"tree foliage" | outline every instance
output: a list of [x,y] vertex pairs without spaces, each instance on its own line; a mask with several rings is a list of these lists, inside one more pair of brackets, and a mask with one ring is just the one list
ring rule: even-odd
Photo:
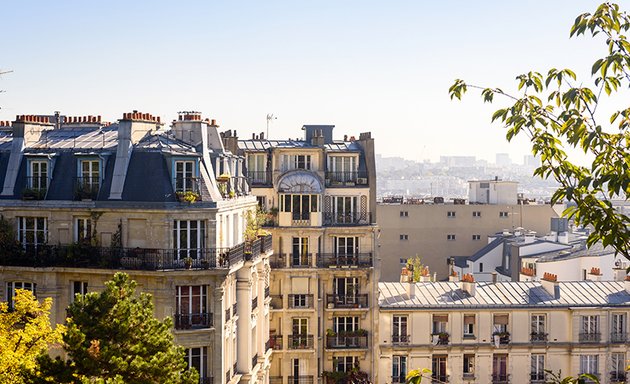
[[40,358],[40,370],[35,381],[43,383],[125,383],[130,384],[153,383],[198,383],[198,376],[195,370],[186,370],[183,349],[173,344],[172,322],[170,318],[160,321],[154,317],[151,295],[143,293],[135,295],[136,283],[123,273],[116,273],[113,279],[107,283],[104,292],[76,296],[75,300],[68,308],[67,330],[63,337],[64,348],[68,356],[66,361],[59,359],[53,360],[46,356]]
[[[519,135],[528,135],[532,144],[532,153],[540,157],[542,163],[533,174],[545,178],[552,177],[561,185],[552,198],[552,202],[560,202],[564,200],[575,203],[565,210],[565,215],[574,219],[577,224],[595,227],[587,242],[589,246],[599,241],[605,246],[611,246],[619,253],[630,259],[630,219],[613,207],[612,200],[617,199],[627,200],[630,195],[630,132],[630,106],[617,110],[610,116],[601,116],[597,108],[604,99],[611,103],[624,101],[617,92],[630,89],[630,44],[625,35],[630,27],[630,17],[615,4],[602,3],[593,14],[585,13],[578,16],[570,30],[570,37],[589,34],[593,37],[599,34],[604,35],[607,54],[593,62],[591,74],[592,87],[584,86],[572,70],[551,68],[544,75],[534,70],[516,77],[519,95],[511,95],[498,88],[480,87],[458,79],[449,89],[450,97],[460,99],[469,87],[480,89],[483,101],[493,103],[495,95],[503,96],[510,102],[510,106],[496,110],[491,119],[503,123],[507,129],[506,137],[508,141]],[[569,158],[566,148],[578,149],[593,157],[588,166],[583,166]]]
[[47,298],[40,303],[36,300],[31,291],[17,288],[11,310],[7,302],[0,302],[0,384],[17,384],[25,382],[23,374],[35,368],[37,356],[48,351],[52,347],[61,342],[62,334],[64,327],[60,324],[53,329],[49,317],[53,299]]

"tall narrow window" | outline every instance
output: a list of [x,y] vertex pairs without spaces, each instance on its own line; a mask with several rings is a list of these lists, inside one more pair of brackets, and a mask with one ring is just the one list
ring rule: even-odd
[[[207,347],[201,347],[199,348],[187,348],[185,351],[185,360],[189,369],[191,368],[195,368],[199,374],[200,379],[204,379],[208,376],[207,365]],[[199,382],[204,382],[203,380]]]
[[392,383],[406,383],[407,367],[407,356],[402,356],[394,355],[392,358]]
[[600,340],[599,325],[599,315],[585,315],[581,317],[580,341],[587,342],[596,342]]
[[399,344],[409,343],[409,337],[407,325],[408,321],[408,316],[398,316],[393,316],[392,329],[392,343]]
[[269,182],[267,176],[267,155],[263,153],[256,153],[254,154],[249,154],[247,157],[247,173],[249,181],[253,184],[263,184]]
[[465,354],[463,360],[463,377],[465,380],[469,380],[474,379],[475,373],[475,355],[473,354]]
[[47,219],[44,217],[17,217],[18,227],[18,241],[26,248],[37,247],[45,244],[47,240]]
[[433,379],[437,380],[437,382],[448,382],[447,369],[447,356],[441,355],[434,355],[432,358],[432,371],[431,375]]
[[92,236],[92,227],[90,218],[75,218],[75,242],[80,243],[90,243]]
[[508,382],[508,367],[507,362],[508,356],[505,354],[494,354],[492,362],[492,382]]
[[173,244],[176,251],[175,254],[175,259],[178,260],[189,257],[193,259],[197,259],[201,258],[205,247],[205,222],[202,220],[175,220],[173,230]]
[[545,383],[546,376],[545,373],[545,354],[531,354],[530,375],[530,383]]
[[46,190],[48,186],[48,161],[42,160],[31,160],[30,163],[30,176],[29,180],[28,187],[37,190]]
[[580,374],[584,373],[596,375],[598,374],[599,356],[595,354],[590,355],[580,355]]
[[175,325],[177,329],[184,329],[194,327],[206,327],[211,325],[207,307],[207,286],[203,285],[199,286],[176,286],[176,323]]
[[88,282],[86,281],[72,281],[71,284],[71,300],[69,301],[73,302],[74,301],[77,294],[80,295],[85,295],[88,291]]
[[333,370],[336,372],[349,372],[356,368],[357,370],[359,367],[359,360],[357,356],[338,356],[333,358]]
[[81,170],[80,173],[81,180],[84,185],[88,185],[91,187],[98,187],[100,184],[100,160],[81,160],[80,163]]
[[175,192],[186,192],[188,191],[197,192],[196,184],[195,171],[195,161],[175,161]]
[[475,336],[475,315],[473,314],[465,314],[464,317],[464,327],[463,334],[464,338],[474,338]]
[[292,248],[291,267],[310,267],[309,252],[309,246],[308,237],[292,237]]
[[532,342],[542,342],[547,340],[546,327],[546,314],[533,314],[531,316],[530,333]]
[[626,313],[612,313],[611,336],[611,342],[616,343],[622,343],[627,341],[626,322]]
[[627,364],[626,362],[625,353],[611,353],[611,382],[617,382],[626,383],[626,368]]
[[36,292],[36,283],[27,282],[15,281],[13,282],[7,282],[7,288],[6,293],[7,297],[6,297],[9,309],[14,309],[14,299],[17,289],[30,290],[35,296]]
[[332,221],[336,224],[353,224],[365,219],[361,215],[358,205],[359,198],[356,196],[332,196]]

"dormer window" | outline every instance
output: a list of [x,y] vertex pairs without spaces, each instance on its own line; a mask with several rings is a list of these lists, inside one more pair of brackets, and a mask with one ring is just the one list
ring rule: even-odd
[[174,163],[174,186],[175,192],[198,192],[197,180],[196,173],[196,161],[192,160],[176,160]]
[[101,180],[101,164],[99,159],[89,158],[87,159],[79,159],[79,167],[77,181],[77,197],[80,199],[96,199],[99,191]]
[[311,155],[283,155],[282,167],[284,171],[292,170],[296,169],[309,170],[311,169]]
[[27,167],[27,184],[23,194],[23,198],[42,199],[45,197],[48,187],[49,181],[49,163],[47,159],[29,159]]

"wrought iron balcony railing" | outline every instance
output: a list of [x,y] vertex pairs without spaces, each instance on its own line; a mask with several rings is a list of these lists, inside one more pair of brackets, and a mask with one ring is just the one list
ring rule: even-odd
[[324,268],[335,267],[373,267],[373,259],[371,251],[366,253],[341,254],[335,253],[319,253],[317,256],[317,265]]
[[539,333],[531,333],[530,336],[530,341],[534,343],[538,343],[547,342],[548,335],[546,334],[548,333],[543,333],[537,332]]
[[302,335],[296,334],[298,335],[288,335],[288,349],[314,349],[313,335]]
[[283,296],[281,295],[271,295],[270,308],[270,309],[274,310],[278,310],[283,308]]
[[628,340],[628,333],[614,332],[610,334],[610,342],[619,344],[620,343],[626,343]]
[[410,335],[392,335],[391,341],[392,339],[392,344],[399,345],[404,345],[409,344],[411,337]]
[[510,375],[508,374],[492,374],[492,384],[508,384],[510,379]]
[[290,259],[290,264],[291,268],[309,268],[313,266],[312,263],[312,254],[310,253],[296,253],[289,255]]
[[334,171],[327,171],[325,174],[326,187],[352,186],[358,185],[359,186],[364,186],[368,184],[368,176],[366,171],[348,171],[344,172]]
[[327,306],[330,308],[368,308],[368,294],[344,295],[326,294],[327,302]]
[[100,177],[76,177],[75,182],[74,195],[76,200],[95,200],[98,195],[100,187]]
[[326,337],[326,348],[333,349],[366,349],[368,345],[368,338],[367,334],[359,335],[355,333],[342,333],[335,335]]
[[49,184],[49,179],[45,176],[32,176],[27,178],[27,182],[25,187],[22,192],[22,199],[27,200],[40,200],[45,198]]
[[268,342],[269,342],[270,346],[273,350],[282,350],[283,348],[283,336],[281,335],[271,335]]
[[579,341],[582,342],[592,343],[596,343],[600,342],[601,338],[601,333],[596,333],[589,332],[585,333],[579,333]]
[[288,384],[313,384],[314,382],[314,377],[312,376],[289,376],[288,379]]
[[367,225],[371,224],[371,213],[367,212],[323,212],[323,225],[328,226],[340,226],[363,225]]
[[246,175],[248,183],[253,186],[260,185],[271,185],[272,181],[272,177],[271,179],[272,172],[264,171],[247,171]]
[[213,317],[212,313],[192,313],[188,314],[175,314],[175,329],[181,330],[188,329],[196,329],[209,328],[213,327]]

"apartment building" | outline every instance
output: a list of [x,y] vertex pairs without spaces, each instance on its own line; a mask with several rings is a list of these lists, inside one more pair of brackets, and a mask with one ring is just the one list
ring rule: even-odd
[[167,127],[158,117],[134,111],[111,123],[103,122],[99,116],[18,116],[14,122],[0,122],[0,214],[13,228],[21,247],[16,252],[0,254],[0,298],[11,303],[14,289],[32,289],[38,298],[53,297],[52,322],[65,322],[65,309],[77,294],[101,290],[116,271],[124,271],[137,281],[139,289],[153,295],[156,317],[173,317],[175,340],[185,348],[188,363],[199,371],[202,383],[267,383],[271,350],[269,340],[269,257],[272,252],[271,235],[244,241],[247,213],[255,210],[257,205],[242,171],[244,159],[224,148],[214,120],[202,119],[200,112],[183,112]]
[[401,267],[405,265],[408,258],[419,256],[424,264],[437,274],[438,279],[447,278],[449,270],[448,262],[451,257],[472,255],[488,243],[488,237],[497,233],[518,228],[524,228],[542,235],[548,232],[551,217],[558,217],[563,208],[544,204],[538,204],[522,199],[517,199],[516,183],[499,180],[470,181],[470,200],[458,199],[446,202],[442,197],[431,200],[395,198],[384,199],[377,205],[380,233],[379,243],[382,254],[381,281],[398,281]]
[[268,140],[262,133],[247,140],[239,140],[235,132],[224,132],[223,138],[227,148],[239,148],[240,154],[246,158],[247,177],[253,193],[268,216],[267,229],[272,233],[274,254],[271,258],[271,303],[269,335],[273,349],[270,372],[270,382],[278,384],[311,384],[320,380],[334,382],[355,368],[365,373],[373,380],[377,377],[373,352],[376,339],[377,303],[376,225],[374,141],[369,133],[362,133],[359,138],[344,136],[343,140],[333,140],[333,126],[305,125],[303,140]]
[[628,358],[628,317],[630,313],[630,281],[599,282],[595,281],[557,282],[552,274],[540,282],[476,282],[467,274],[462,282],[380,283],[379,343],[378,384],[404,383],[407,372],[419,368],[430,368],[433,383],[490,383],[494,384],[525,383],[546,383],[548,369],[566,376],[587,373],[595,374],[604,383],[625,383],[627,378],[626,369]]

